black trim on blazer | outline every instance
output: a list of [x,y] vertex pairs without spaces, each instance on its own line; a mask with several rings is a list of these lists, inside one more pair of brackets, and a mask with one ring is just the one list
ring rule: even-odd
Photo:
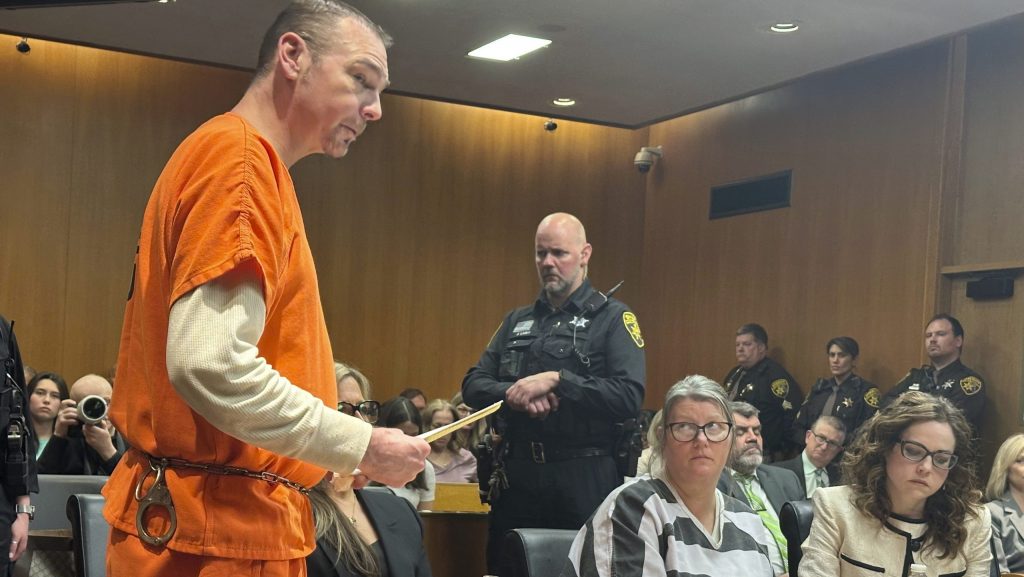
[[863,562],[855,560],[840,552],[840,558],[853,565],[871,571],[879,573],[884,573],[886,569],[874,566],[873,566]]

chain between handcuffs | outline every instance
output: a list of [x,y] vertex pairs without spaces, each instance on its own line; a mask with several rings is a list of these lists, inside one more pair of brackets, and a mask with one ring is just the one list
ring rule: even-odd
[[[210,474],[229,476],[241,476],[263,481],[273,484],[281,484],[307,496],[311,489],[277,474],[264,471],[260,472],[232,466],[214,464],[196,463],[174,458],[158,458],[142,453],[147,457],[149,469],[139,478],[134,491],[134,498],[139,504],[136,516],[136,526],[140,539],[149,545],[162,547],[169,541],[176,531],[177,523],[175,508],[165,481],[165,469],[187,469],[200,470]],[[146,511],[152,506],[163,507],[167,512],[170,526],[163,534],[153,535],[146,528],[144,521]],[[151,473],[154,477],[153,483],[143,495],[143,485]]]

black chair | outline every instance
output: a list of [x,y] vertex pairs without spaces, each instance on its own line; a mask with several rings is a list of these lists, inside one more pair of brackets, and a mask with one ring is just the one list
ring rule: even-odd
[[505,537],[502,555],[502,577],[553,577],[558,575],[567,561],[570,547],[578,532],[574,530],[531,528],[509,530]]
[[39,474],[38,478],[39,482],[39,495],[33,495],[32,502],[36,507],[35,517],[31,524],[31,530],[56,529],[71,529],[65,507],[70,496],[74,494],[99,494],[109,477],[104,476]]
[[104,499],[102,495],[94,494],[75,494],[67,500],[67,516],[72,526],[75,567],[77,577],[105,577],[106,561],[106,550],[109,538],[110,527],[102,514]]
[[801,545],[808,536],[813,519],[813,508],[811,500],[801,500],[799,501],[790,501],[783,504],[779,518],[781,531],[787,540],[788,552],[789,574],[793,577],[799,576],[798,566],[802,556]]

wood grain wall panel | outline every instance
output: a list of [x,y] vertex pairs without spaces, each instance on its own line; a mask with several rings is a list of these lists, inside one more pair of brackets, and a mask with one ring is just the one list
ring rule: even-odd
[[456,391],[467,368],[475,363],[506,311],[532,301],[538,291],[533,259],[533,235],[540,218],[553,211],[567,210],[582,218],[595,249],[591,278],[604,290],[626,278],[622,299],[639,296],[644,183],[630,163],[645,134],[563,121],[555,133],[544,132],[541,118],[400,97],[384,98],[384,121],[368,130],[343,162],[313,158],[300,164],[296,172],[303,204],[317,209],[304,211],[318,266],[325,308],[336,356],[363,368],[374,379],[378,398],[386,398],[409,386],[421,387],[431,396],[449,396]]
[[964,143],[964,181],[962,197],[958,206],[959,216],[955,234],[954,261],[946,264],[974,264],[1021,259],[1021,247],[1024,241],[1024,160],[1024,61],[1020,57],[1024,48],[1024,19],[1017,18],[1000,25],[983,29],[969,35]]
[[[65,303],[68,250],[67,228],[71,216],[70,203],[72,158],[75,152],[72,135],[74,117],[75,49],[65,45],[33,41],[31,53],[23,54],[10,49],[0,51],[0,91],[4,110],[0,117],[0,228],[0,313],[14,320],[25,361],[40,370],[61,369],[63,359]],[[0,44],[12,48],[18,39],[0,35]]]
[[[962,357],[964,363],[979,372],[985,380],[987,400],[984,423],[980,432],[982,461],[979,473],[983,483],[987,480],[994,454],[1004,439],[1012,434],[1024,431],[1024,420],[1021,416],[1022,389],[1024,385],[1024,301],[1018,292],[1015,298],[991,301],[976,301],[965,297],[967,278],[953,278],[951,312],[964,326],[964,347]],[[1023,289],[1021,278],[1015,281],[1015,292]]]
[[[770,355],[785,363],[805,390],[826,371],[824,344],[831,337],[845,333],[858,339],[863,349],[858,372],[886,389],[922,358],[923,300],[926,288],[926,242],[930,203],[939,188],[948,52],[945,42],[847,68],[651,127],[651,143],[665,145],[665,158],[647,190],[642,305],[658,319],[648,325],[648,405],[653,407],[669,385],[688,373],[703,373],[720,380],[734,363],[733,331],[744,322],[761,322],[770,334]],[[794,170],[790,208],[709,221],[709,187],[790,168]]]
[[77,70],[75,118],[72,134],[75,153],[72,161],[71,218],[66,232],[69,246],[67,266],[67,287],[63,370],[70,381],[90,371],[105,375],[116,360],[125,304],[143,212],[153,186],[165,163],[184,137],[207,118],[234,106],[248,82],[248,75],[162,60],[80,47],[76,52]]

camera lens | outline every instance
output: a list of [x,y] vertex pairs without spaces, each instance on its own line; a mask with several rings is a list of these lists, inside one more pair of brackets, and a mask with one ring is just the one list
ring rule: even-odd
[[78,413],[78,419],[86,424],[96,424],[103,420],[107,415],[108,407],[106,400],[99,396],[91,395],[86,397],[77,405]]

